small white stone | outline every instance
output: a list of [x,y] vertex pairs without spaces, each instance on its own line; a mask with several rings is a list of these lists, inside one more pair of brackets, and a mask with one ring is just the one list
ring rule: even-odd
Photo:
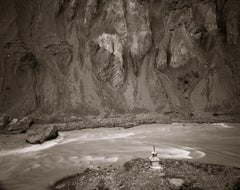
[[171,178],[173,179],[168,179],[169,182],[171,186],[172,186],[177,189],[180,189],[184,183],[184,180],[175,178]]

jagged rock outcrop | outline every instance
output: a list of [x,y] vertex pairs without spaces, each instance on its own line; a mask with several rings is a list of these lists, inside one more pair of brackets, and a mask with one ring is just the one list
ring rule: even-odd
[[9,123],[7,127],[7,131],[13,133],[23,133],[27,131],[31,126],[34,122],[32,119],[25,117],[24,118],[20,119],[22,120],[14,119]]
[[239,18],[240,4],[238,0],[127,0],[85,0],[81,1],[75,0],[39,0],[16,0],[0,1],[0,113],[6,113],[15,117],[20,117],[28,115],[40,117],[47,115],[95,115],[107,113],[156,112],[162,114],[178,113],[187,116],[201,117],[225,114],[240,114],[239,106],[240,82],[240,67]]

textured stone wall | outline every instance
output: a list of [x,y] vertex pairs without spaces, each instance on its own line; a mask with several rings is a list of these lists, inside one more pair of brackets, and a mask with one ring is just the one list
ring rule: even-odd
[[94,115],[106,113],[120,113],[157,112],[163,114],[177,113],[200,117],[205,115],[220,114],[232,114],[239,113],[240,76],[239,16],[239,0],[87,0],[0,0],[0,112],[16,116],[50,114],[48,115],[69,114],[75,114]]

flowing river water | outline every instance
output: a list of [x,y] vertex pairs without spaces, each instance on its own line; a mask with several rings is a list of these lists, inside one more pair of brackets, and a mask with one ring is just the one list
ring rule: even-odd
[[90,129],[78,131],[61,132],[58,138],[54,140],[46,142],[40,145],[32,145],[25,143],[25,139],[24,134],[12,135],[0,135],[0,190],[44,190],[51,184],[62,177],[79,172],[88,167],[107,167],[107,165],[118,165],[133,158],[142,157],[148,158],[152,150],[152,145],[155,145],[160,158],[185,159],[190,159],[196,161],[240,167],[240,124],[176,124],[163,124],[143,125],[128,129],[116,128],[108,128]]

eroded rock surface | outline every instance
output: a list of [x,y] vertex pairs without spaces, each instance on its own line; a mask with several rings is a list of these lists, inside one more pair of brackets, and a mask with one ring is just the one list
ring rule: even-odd
[[26,142],[33,144],[40,144],[44,142],[45,141],[53,139],[57,137],[58,136],[58,132],[56,127],[54,125],[44,124],[46,125],[40,124],[36,124],[38,125],[34,125],[27,131],[26,136]]
[[23,133],[27,131],[31,126],[34,123],[32,119],[25,117],[20,120],[16,119],[12,119],[12,121],[8,124],[7,129],[8,132],[15,133]]
[[6,113],[14,117],[69,114],[74,115],[103,115],[107,113],[127,113],[156,112],[162,114],[177,113],[189,117],[208,117],[214,115],[239,114],[240,72],[239,14],[240,10],[238,0],[136,0],[111,0],[107,1],[87,0],[82,1],[72,0],[44,0],[40,1],[14,0],[0,1],[0,113]]

